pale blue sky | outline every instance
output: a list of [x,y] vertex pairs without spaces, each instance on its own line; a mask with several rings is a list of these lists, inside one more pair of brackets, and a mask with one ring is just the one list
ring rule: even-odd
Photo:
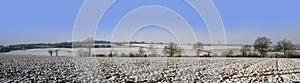
[[[1,0],[0,3],[0,44],[4,45],[24,43],[56,42],[71,41],[72,39],[73,26],[80,8],[84,1],[85,0]],[[300,43],[300,40],[297,33],[300,31],[300,1],[298,0],[213,0],[223,20],[227,35],[228,43],[251,43],[259,36],[268,36],[275,42],[281,39],[286,38],[296,43]],[[199,17],[191,7],[184,4],[182,0],[127,0],[129,1],[121,0],[111,8],[105,16],[100,25],[101,29],[98,29],[96,36],[97,39],[109,39],[112,31],[121,17],[129,11],[139,6],[152,5],[162,5],[170,8],[183,16],[188,21],[200,40],[207,43],[209,36],[206,28],[203,24],[202,20],[197,18]],[[143,31],[144,35],[153,33],[153,31]],[[164,32],[158,31],[162,33]]]

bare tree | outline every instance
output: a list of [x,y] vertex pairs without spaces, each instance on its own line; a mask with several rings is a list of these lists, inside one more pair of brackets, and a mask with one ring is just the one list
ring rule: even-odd
[[251,46],[249,45],[246,45],[242,46],[242,47],[240,51],[243,57],[244,56],[248,56],[249,55],[251,50]]
[[86,39],[83,41],[84,46],[83,47],[87,49],[85,50],[89,53],[88,54],[87,56],[91,56],[92,55],[91,50],[94,46],[94,38],[90,37]]
[[233,56],[233,50],[230,50],[227,52],[227,56]]
[[222,52],[222,55],[228,57],[233,56],[233,50],[226,50]]
[[163,51],[162,49],[162,54],[163,52],[164,56],[167,56],[168,52],[167,54],[168,51],[166,50],[168,49],[167,46],[164,46]]
[[148,49],[149,53],[150,52],[149,56],[156,56],[157,54],[157,52],[154,46],[155,45],[150,45]]
[[125,53],[120,53],[122,54],[119,56],[123,57],[127,55]]
[[176,55],[179,56],[181,56],[181,53],[183,53],[183,49],[182,49],[175,44],[175,43],[172,42],[170,43],[166,46],[164,47],[163,52],[166,56],[173,57]]
[[48,50],[48,52],[50,55],[51,57],[53,53],[53,50]]
[[110,50],[108,56],[109,57],[113,57],[113,52],[114,51]]
[[147,52],[142,48],[144,47],[139,47],[138,54],[140,57],[145,56],[145,52]]
[[193,49],[197,50],[196,51],[196,56],[200,56],[201,52],[204,48],[202,43],[200,42],[198,42],[193,45]]
[[55,50],[56,57],[57,55],[58,57],[59,50]]
[[271,39],[268,38],[264,36],[265,37],[259,37],[255,40],[254,47],[258,52],[259,50],[259,52],[261,56],[265,56],[267,51],[269,50],[269,46],[272,42],[271,43]]
[[284,52],[284,55],[287,55],[289,50],[292,50],[294,46],[294,45],[291,41],[284,39],[282,40],[277,42],[277,46],[276,44],[275,49],[276,50]]

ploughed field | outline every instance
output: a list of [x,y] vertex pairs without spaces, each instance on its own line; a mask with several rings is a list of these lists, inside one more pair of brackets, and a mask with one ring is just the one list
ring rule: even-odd
[[140,58],[118,57],[68,57],[32,56],[24,56],[0,55],[0,82],[126,82],[130,83],[137,82],[186,82],[295,82],[300,80],[300,59],[276,58],[210,58],[188,57],[177,58],[169,57],[156,57]]

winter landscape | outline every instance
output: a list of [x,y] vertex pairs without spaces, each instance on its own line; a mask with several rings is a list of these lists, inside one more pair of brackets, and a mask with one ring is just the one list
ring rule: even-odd
[[300,7],[300,0],[0,0],[0,83],[300,83],[300,40],[299,36],[300,28]]
[[[260,55],[259,51],[255,50],[258,44],[246,49],[246,46],[232,45],[211,45],[207,46],[199,42],[194,44],[177,45],[173,43],[159,44],[120,44],[116,45],[110,44],[95,44],[94,48],[42,48],[23,50],[18,50],[2,53],[0,56],[1,82],[99,82],[103,83],[112,82],[139,83],[155,83],[159,82],[176,83],[183,82],[187,83],[196,82],[222,82],[226,83],[237,82],[265,82],[269,83],[276,82],[300,82],[300,58],[287,58],[294,53],[298,53],[297,48],[286,46],[288,41],[284,40],[283,41],[286,45],[281,47],[287,49],[286,51],[281,51],[278,45],[268,48],[264,56]],[[26,47],[24,45],[14,46],[17,47]],[[114,45],[113,46],[100,46],[103,45]],[[299,56],[298,54],[294,54],[294,57]],[[31,45],[34,46],[40,47],[39,45]],[[249,56],[255,54],[258,56]],[[258,40],[264,37],[259,37]]]
[[123,82],[127,83],[142,82],[152,83],[159,82],[223,82],[272,82],[299,82],[300,78],[300,59],[278,58],[267,59],[265,58],[209,58],[187,57],[176,58],[172,57],[160,57],[138,58],[131,58],[125,57],[121,58],[105,57],[69,57],[63,56],[59,57],[41,56],[16,56],[0,55],[1,78],[0,81],[3,82],[103,82]]

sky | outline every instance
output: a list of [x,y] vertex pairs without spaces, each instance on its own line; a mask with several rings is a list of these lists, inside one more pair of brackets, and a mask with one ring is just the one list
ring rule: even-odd
[[[51,43],[67,41],[72,41],[73,29],[76,19],[81,7],[84,3],[84,0],[0,0],[0,45],[4,45],[28,43]],[[220,15],[223,22],[227,40],[227,43],[238,44],[252,44],[257,37],[262,36],[266,36],[272,39],[273,43],[286,38],[297,44],[300,44],[300,39],[297,34],[300,30],[300,15],[299,6],[300,0],[212,0],[214,3]],[[120,0],[112,6],[105,14],[99,25],[95,35],[96,39],[103,40],[110,40],[115,29],[122,18],[129,12],[144,12],[141,14],[137,14],[131,18],[127,19],[123,28],[124,29],[132,27],[134,23],[141,23],[145,21],[141,20],[136,21],[135,19],[140,18],[138,15],[143,15],[140,17],[149,17],[153,18],[151,22],[155,22],[165,24],[172,23],[183,30],[187,28],[175,19],[176,16],[167,18],[168,16],[162,15],[169,12],[159,11],[160,9],[170,9],[170,15],[173,11],[188,22],[197,39],[202,42],[209,43],[210,41],[209,33],[201,18],[192,7],[187,5],[183,0],[132,0],[128,1]],[[132,40],[155,41],[165,41],[176,40],[176,37],[166,30],[153,27],[154,28],[147,28],[133,35]],[[142,10],[133,11],[138,7],[152,5],[164,6],[162,7],[158,7],[146,8]],[[184,35],[186,33],[179,33]]]

